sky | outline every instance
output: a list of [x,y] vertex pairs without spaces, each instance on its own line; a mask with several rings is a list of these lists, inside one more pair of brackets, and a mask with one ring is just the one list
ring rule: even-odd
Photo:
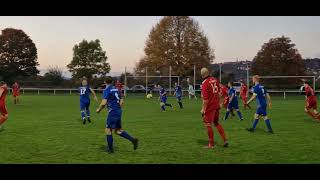
[[[66,66],[72,59],[73,54],[72,49],[74,45],[82,41],[83,39],[90,40],[100,39],[102,47],[106,52],[110,64],[112,69],[110,75],[117,75],[124,72],[125,65],[130,72],[134,68],[135,64],[144,54],[144,50],[145,42],[152,27],[161,20],[162,16],[53,16],[47,17],[45,16],[0,16],[0,30],[10,27],[20,29],[27,33],[36,45],[38,52],[38,60],[40,64],[39,68],[42,73],[50,66],[57,66],[61,68],[65,71],[65,76],[71,76],[67,71]],[[213,62],[223,62],[239,60],[252,59],[263,44],[272,38],[284,35],[290,37],[297,48],[304,58],[320,57],[320,17],[306,16],[307,17],[281,16],[255,16],[191,16],[197,21],[209,40],[211,46],[214,50],[216,59]]]

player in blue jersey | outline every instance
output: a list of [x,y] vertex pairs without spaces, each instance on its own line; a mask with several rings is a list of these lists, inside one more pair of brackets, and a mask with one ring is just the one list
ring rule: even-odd
[[173,106],[171,104],[167,103],[167,99],[166,90],[159,85],[158,84],[159,92],[159,97],[161,110],[163,111],[167,110],[165,108],[165,106],[168,106],[172,108],[173,110]]
[[176,97],[178,103],[180,107],[180,109],[183,109],[183,105],[181,101],[182,99],[182,89],[180,85],[177,84],[179,83],[175,83],[175,91],[173,96]]
[[83,124],[87,123],[86,122],[87,119],[89,123],[91,123],[90,116],[90,93],[92,93],[94,97],[95,101],[97,101],[98,103],[97,97],[94,91],[89,87],[88,82],[86,79],[83,79],[82,81],[82,85],[83,86],[79,87],[80,101],[80,108],[82,120]]
[[239,117],[242,122],[243,118],[241,113],[239,109],[238,101],[238,97],[236,93],[236,91],[233,87],[233,83],[232,82],[228,82],[229,92],[228,90],[229,102],[227,108],[226,114],[224,120],[228,120],[227,119],[229,115],[231,110],[232,111],[234,109],[236,110]]
[[270,121],[268,118],[267,113],[267,106],[268,104],[270,109],[271,107],[271,98],[265,87],[263,86],[259,83],[260,77],[257,75],[256,75],[252,77],[252,78],[254,85],[253,90],[253,94],[249,101],[246,103],[248,104],[256,98],[257,100],[257,108],[256,112],[254,116],[254,120],[252,128],[248,128],[247,130],[253,133],[259,121],[260,116],[261,117],[263,118],[268,129],[269,134],[270,133],[273,133],[273,130],[271,126]]
[[108,110],[108,116],[106,122],[106,126],[105,131],[106,135],[107,151],[108,153],[112,153],[114,152],[113,145],[113,138],[112,134],[113,130],[118,135],[132,142],[134,150],[136,150],[138,146],[138,139],[131,136],[125,131],[122,128],[121,121],[122,111],[121,107],[122,107],[124,102],[121,96],[121,92],[114,86],[112,84],[113,81],[111,77],[106,77],[105,83],[106,87],[103,92],[103,99],[99,107],[95,112],[100,113],[102,109],[106,106],[107,106]]

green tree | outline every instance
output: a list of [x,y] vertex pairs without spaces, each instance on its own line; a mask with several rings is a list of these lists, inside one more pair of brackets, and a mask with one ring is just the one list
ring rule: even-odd
[[55,66],[56,67],[50,67],[48,68],[46,73],[44,75],[44,79],[47,81],[51,81],[54,86],[55,84],[55,86],[63,84],[64,79],[63,76],[63,72],[59,67]]
[[106,52],[102,50],[102,48],[100,44],[100,42],[97,38],[97,40],[88,42],[89,41],[84,40],[78,44],[74,46],[73,51],[73,58],[70,64],[67,65],[67,67],[72,74],[72,77],[75,79],[86,77],[90,79],[97,76],[104,76],[111,71],[110,65],[107,61],[107,59]]
[[0,73],[1,79],[5,80],[10,84],[16,79],[20,77],[28,77],[37,75],[40,72],[37,68],[38,64],[37,57],[37,49],[35,45],[28,35],[24,31],[17,29],[9,28],[5,28],[2,32],[0,36]]
[[213,50],[210,48],[208,39],[204,34],[195,20],[187,16],[168,16],[163,18],[156,26],[152,28],[146,43],[144,51],[145,51],[145,56],[136,64],[135,71],[137,74],[145,74],[145,67],[148,66],[148,72],[152,73],[153,72],[159,71],[163,74],[168,75],[169,66],[172,66],[173,75],[186,76],[192,76],[193,72],[193,65],[195,64],[197,68],[197,73],[199,73],[200,68],[209,66],[209,64],[213,62],[214,56]]
[[[305,65],[301,56],[295,46],[288,37],[282,36],[283,37],[274,38],[270,39],[269,42],[264,44],[261,49],[254,58],[252,63],[251,74],[258,74],[264,76],[264,75],[273,76],[280,76],[278,75],[287,76],[300,76],[305,75],[306,70]],[[280,88],[286,86],[290,84],[294,84],[299,83],[297,79],[272,79],[272,83],[276,85]]]

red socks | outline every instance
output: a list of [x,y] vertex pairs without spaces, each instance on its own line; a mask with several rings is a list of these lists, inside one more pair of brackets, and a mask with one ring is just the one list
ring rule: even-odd
[[0,115],[0,125],[2,125],[8,118],[8,116],[6,116]]
[[226,138],[225,133],[223,128],[220,124],[216,124],[218,125],[215,125],[224,142],[226,141]]
[[213,130],[211,126],[207,126],[207,131],[209,140],[209,144],[214,145],[214,137]]

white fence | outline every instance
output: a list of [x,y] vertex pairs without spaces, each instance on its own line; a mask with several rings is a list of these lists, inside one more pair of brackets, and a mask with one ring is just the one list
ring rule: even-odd
[[[47,95],[47,94],[56,95],[66,94],[70,95],[74,94],[78,94],[78,89],[63,89],[45,88],[21,88],[20,93],[23,94],[27,93],[28,92],[32,92],[38,95],[44,94]],[[269,90],[270,95],[272,96],[276,94],[279,96],[283,97],[283,99],[287,99],[287,97],[291,95],[298,96],[302,96],[301,94],[302,92],[298,90]],[[103,89],[93,89],[94,91],[98,93],[102,93],[103,91]],[[12,93],[12,90],[13,89],[9,88],[9,92]],[[183,90],[183,92],[187,93],[188,92],[187,90]],[[320,94],[320,91],[317,91],[315,92]],[[196,91],[201,91],[199,90],[198,90]]]

